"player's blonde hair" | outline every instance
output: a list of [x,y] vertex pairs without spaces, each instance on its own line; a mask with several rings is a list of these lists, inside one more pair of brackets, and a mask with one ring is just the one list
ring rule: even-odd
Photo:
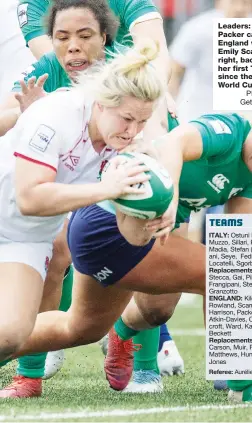
[[109,63],[92,67],[85,73],[80,76],[78,80],[79,86],[83,87],[92,93],[92,97],[101,104],[107,107],[118,107],[122,98],[126,96],[131,96],[144,101],[156,101],[162,96],[165,90],[164,84],[159,77],[157,71],[151,62],[156,58],[159,52],[159,45],[151,39],[145,39],[131,48],[129,48],[125,54],[119,54],[113,55],[114,57]]

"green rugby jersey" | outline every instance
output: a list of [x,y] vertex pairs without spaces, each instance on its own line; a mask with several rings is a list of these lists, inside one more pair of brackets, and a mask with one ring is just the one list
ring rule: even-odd
[[[128,36],[130,25],[138,18],[148,13],[157,12],[157,9],[152,2],[152,0],[108,0],[110,7],[114,13],[120,20],[120,26],[115,40],[112,46],[107,46],[108,53],[105,58],[110,59],[109,51],[117,52],[120,51],[122,52],[127,45],[131,44],[132,38]],[[21,76],[27,82],[29,78],[34,76],[37,78],[47,72],[49,76],[44,85],[45,91],[49,93],[54,91],[59,88],[70,86],[71,82],[66,73],[60,65],[54,52],[45,55],[38,61],[31,65]],[[46,13],[51,2],[50,0],[20,0],[18,9],[19,23],[27,43],[32,39],[38,36],[46,33],[41,19]],[[16,80],[12,91],[21,91],[20,83]]]
[[[48,77],[44,85],[44,89],[47,93],[51,93],[59,88],[71,86],[71,81],[65,71],[60,64],[54,52],[50,52],[41,57],[39,61],[36,62],[31,65],[20,75],[20,79],[22,78],[27,83],[30,78],[35,76],[37,79],[44,74],[47,73]],[[12,91],[16,92],[21,91],[20,81],[15,81],[13,86]],[[118,44],[117,52],[124,52],[125,46]],[[106,60],[110,60],[112,56],[108,53],[106,56]]]
[[[41,59],[30,66],[22,73],[21,77],[23,77],[26,84],[30,78],[34,76],[37,78],[46,73],[49,75],[44,85],[44,90],[48,93],[52,92],[59,88],[71,86],[71,82],[67,74],[62,67],[58,61],[56,56],[54,52],[50,52],[41,57]],[[20,91],[21,87],[19,81],[15,81],[12,91]]]
[[[108,0],[108,3],[111,9],[118,18],[120,22],[120,26],[115,41],[117,43],[127,45],[131,44],[132,39],[129,35],[129,30],[132,23],[142,16],[148,13],[157,12],[158,11],[152,0]],[[27,44],[32,39],[42,35],[46,34],[46,29],[43,24],[43,19],[46,14],[51,3],[51,0],[19,0],[18,15],[19,24]]]
[[189,217],[191,211],[198,211],[202,208],[224,204],[233,196],[239,196],[248,198],[252,198],[252,174],[245,164],[242,158],[242,151],[243,145],[251,129],[250,122],[235,113],[233,114],[219,114],[205,115],[190,122],[192,125],[196,126],[202,136],[203,150],[201,158],[197,160],[184,163],[182,170],[179,187],[179,204],[177,216],[177,224],[183,222],[186,217]]
[[[189,123],[196,126],[202,136],[203,150],[201,158],[197,160],[184,163],[182,169],[179,186],[179,203],[177,212],[175,228],[178,228],[190,215],[192,211],[199,211],[201,208],[214,206],[226,203],[232,196],[239,196],[248,198],[252,198],[252,174],[242,160],[242,150],[243,144],[250,132],[251,126],[249,122],[236,114],[217,114],[213,115],[205,115]],[[112,213],[116,213],[113,205],[108,201],[98,204],[103,208]],[[169,132],[178,125],[178,121],[174,119],[168,114],[168,118]]]

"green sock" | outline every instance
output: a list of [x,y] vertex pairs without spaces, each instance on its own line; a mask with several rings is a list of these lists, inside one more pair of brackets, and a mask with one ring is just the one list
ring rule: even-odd
[[114,323],[114,328],[118,336],[123,340],[128,340],[138,333],[139,332],[133,329],[132,329],[126,325],[123,321],[121,317],[116,321],[115,325]]
[[[37,353],[39,354],[34,354],[21,357],[18,360],[17,374],[20,375],[31,378],[38,378],[43,377],[44,374],[45,364],[47,353]],[[64,278],[63,284],[61,301],[60,305],[59,310],[63,311],[67,311],[71,305],[72,295],[73,273],[73,268],[71,264],[68,274]]]
[[61,300],[59,308],[60,311],[63,311],[67,312],[70,307],[72,300],[72,296],[73,276],[73,267],[74,266],[70,265],[68,273],[65,276],[63,282],[62,293]]
[[133,339],[134,344],[141,344],[142,348],[138,351],[134,351],[134,371],[141,370],[154,370],[159,375],[159,371],[157,361],[157,357],[159,345],[160,327],[155,327],[157,328],[142,331],[137,334]]
[[242,391],[248,387],[252,385],[252,380],[231,380],[227,381],[228,388],[234,391]]
[[25,377],[34,378],[40,378],[44,376],[45,362],[47,353],[36,353],[38,354],[28,355],[19,358],[18,361],[17,374]]

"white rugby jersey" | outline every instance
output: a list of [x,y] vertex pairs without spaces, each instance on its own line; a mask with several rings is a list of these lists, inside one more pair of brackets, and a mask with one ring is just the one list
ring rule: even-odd
[[92,103],[86,101],[78,90],[56,92],[36,102],[22,114],[15,127],[2,138],[0,144],[0,235],[15,241],[40,242],[53,240],[61,228],[65,215],[49,217],[42,217],[22,216],[16,203],[14,181],[15,163],[16,157],[22,157],[27,160],[53,168],[57,173],[55,182],[67,184],[78,184],[98,182],[101,170],[107,160],[116,155],[115,151],[106,146],[99,154],[94,150],[88,131],[88,124],[91,113]]

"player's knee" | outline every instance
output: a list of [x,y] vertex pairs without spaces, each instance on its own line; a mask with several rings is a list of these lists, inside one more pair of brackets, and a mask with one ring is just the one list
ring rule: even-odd
[[172,315],[174,310],[170,308],[168,309],[157,308],[153,308],[150,310],[142,311],[142,314],[144,318],[149,325],[153,327],[159,326],[165,323],[170,319]]
[[3,360],[8,358],[14,355],[21,347],[25,340],[21,335],[14,331],[9,330],[7,331],[1,330],[0,333],[0,360]]

